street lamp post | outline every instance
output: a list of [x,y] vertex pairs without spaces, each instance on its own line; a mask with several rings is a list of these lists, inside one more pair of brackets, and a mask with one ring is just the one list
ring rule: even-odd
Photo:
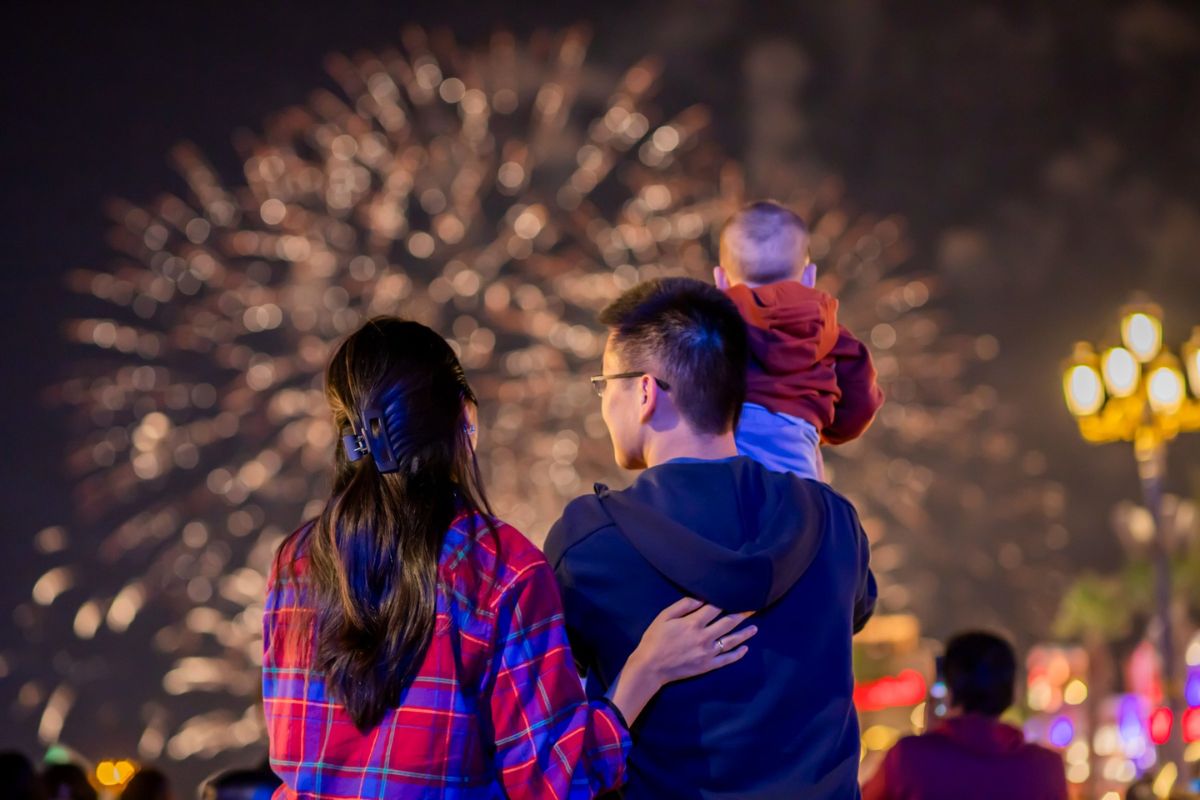
[[1079,342],[1064,374],[1064,392],[1068,408],[1076,419],[1083,438],[1091,443],[1132,442],[1146,507],[1150,513],[1155,531],[1152,547],[1158,639],[1165,699],[1173,721],[1165,755],[1179,776],[1183,776],[1182,694],[1170,608],[1171,600],[1170,548],[1162,522],[1162,502],[1167,443],[1181,432],[1200,430],[1200,326],[1181,350],[1181,359],[1162,347],[1161,311],[1150,303],[1126,307],[1121,320],[1121,345],[1108,348],[1099,355],[1089,343]]

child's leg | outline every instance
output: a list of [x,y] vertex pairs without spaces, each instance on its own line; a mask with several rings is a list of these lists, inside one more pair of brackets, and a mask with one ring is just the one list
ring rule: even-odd
[[814,426],[805,420],[787,415],[774,413],[759,405],[747,403],[743,406],[741,418],[735,437],[739,453],[754,459],[771,471],[791,472],[802,478],[823,480],[823,467],[819,447],[819,435]]

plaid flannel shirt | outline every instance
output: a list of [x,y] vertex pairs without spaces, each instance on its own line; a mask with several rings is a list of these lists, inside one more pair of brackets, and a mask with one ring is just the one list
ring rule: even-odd
[[325,680],[310,661],[315,645],[312,608],[305,603],[308,562],[303,546],[306,533],[290,539],[281,562],[295,565],[270,579],[264,617],[263,695],[272,769],[285,781],[274,798],[341,800],[391,797],[472,800],[479,798],[589,798],[621,785],[631,739],[621,716],[605,702],[587,702],[568,644],[560,596],[553,572],[541,552],[516,529],[496,521],[498,537],[490,535],[482,517],[462,515],[452,523],[441,554],[435,631],[415,680],[378,725],[363,734],[355,726],[343,707],[329,696]]

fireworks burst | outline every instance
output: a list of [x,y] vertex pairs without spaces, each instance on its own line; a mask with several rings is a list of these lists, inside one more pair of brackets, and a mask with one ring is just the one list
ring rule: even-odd
[[[698,106],[667,117],[652,103],[658,66],[639,62],[612,85],[584,66],[586,36],[578,29],[520,47],[507,35],[474,52],[410,29],[401,50],[328,60],[336,87],[276,117],[260,137],[239,139],[245,183],[228,188],[194,148],[181,145],[173,156],[189,192],[147,205],[114,204],[113,246],[124,256],[114,270],[78,270],[70,287],[95,300],[100,313],[69,325],[70,337],[90,349],[77,374],[58,389],[59,400],[77,411],[86,432],[68,459],[78,478],[78,506],[89,527],[106,531],[92,562],[105,568],[87,575],[83,563],[59,565],[39,578],[33,597],[38,606],[67,605],[71,584],[84,581],[92,595],[75,608],[72,628],[80,641],[159,628],[153,644],[172,664],[161,683],[171,709],[157,699],[146,704],[142,757],[207,755],[260,740],[256,717],[241,712],[256,697],[264,574],[278,540],[320,504],[334,440],[321,389],[321,374],[332,343],[373,314],[398,314],[427,323],[450,338],[482,399],[485,471],[498,513],[537,536],[584,483],[610,468],[598,407],[584,378],[604,344],[593,323],[596,310],[623,289],[669,265],[699,271],[708,258],[699,239],[722,214],[715,149],[701,136],[708,114]],[[43,736],[56,739],[75,695],[68,684],[44,706]],[[122,696],[146,696],[144,686]]]
[[[89,656],[55,658],[61,684],[52,692],[30,681],[21,705],[41,708],[41,736],[59,739],[77,694],[141,698],[142,758],[207,756],[261,740],[256,710],[264,574],[277,542],[321,502],[334,441],[321,388],[321,373],[332,343],[373,314],[398,314],[427,323],[450,339],[482,401],[481,457],[491,498],[501,516],[539,540],[570,498],[598,479],[621,484],[587,378],[604,347],[594,312],[638,280],[668,273],[706,277],[712,262],[711,234],[742,197],[738,173],[704,134],[709,115],[699,106],[668,115],[655,104],[656,64],[640,62],[613,83],[585,64],[586,36],[577,29],[522,45],[503,34],[478,51],[410,29],[398,50],[328,61],[336,88],[273,118],[261,136],[238,139],[245,180],[228,187],[192,146],[173,153],[189,192],[147,205],[114,204],[113,245],[123,258],[112,270],[79,270],[69,280],[97,311],[68,325],[71,338],[89,350],[55,397],[76,412],[83,432],[69,458],[84,526],[104,533],[94,551],[66,562],[70,550],[59,528],[39,533],[37,547],[60,561],[34,584],[31,626],[64,609],[84,653],[104,636],[151,643],[166,665],[160,687],[148,687]],[[966,562],[995,545],[982,539],[947,558],[940,497],[977,509],[981,490],[963,478],[964,464],[1011,459],[1013,443],[990,422],[994,392],[961,389],[968,363],[995,350],[995,342],[947,335],[929,305],[933,282],[904,274],[907,252],[901,220],[852,216],[842,210],[835,183],[793,203],[814,224],[813,250],[826,286],[841,298],[843,321],[873,344],[889,403],[871,435],[831,457],[835,484],[857,501],[880,543],[879,568],[897,575],[884,599],[890,607],[934,613],[929,580],[949,580],[956,556]]]

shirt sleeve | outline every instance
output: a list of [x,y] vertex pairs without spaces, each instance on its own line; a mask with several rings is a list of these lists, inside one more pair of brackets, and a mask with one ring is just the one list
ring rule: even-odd
[[835,406],[833,422],[822,431],[823,440],[830,444],[840,444],[861,436],[870,425],[883,402],[883,394],[877,383],[877,375],[868,348],[844,327],[839,327],[839,336],[831,354],[834,360],[834,370],[841,397]]
[[1050,750],[1047,760],[1046,784],[1050,800],[1068,800],[1069,792],[1066,777],[1066,772],[1061,755]]
[[550,798],[589,798],[619,787],[625,780],[626,761],[631,743],[628,729],[618,712],[605,701],[587,702],[570,650],[558,588],[549,564],[541,558],[526,567],[502,594],[496,618],[496,654],[491,673],[490,709],[494,734],[496,768],[507,794],[512,800]]

